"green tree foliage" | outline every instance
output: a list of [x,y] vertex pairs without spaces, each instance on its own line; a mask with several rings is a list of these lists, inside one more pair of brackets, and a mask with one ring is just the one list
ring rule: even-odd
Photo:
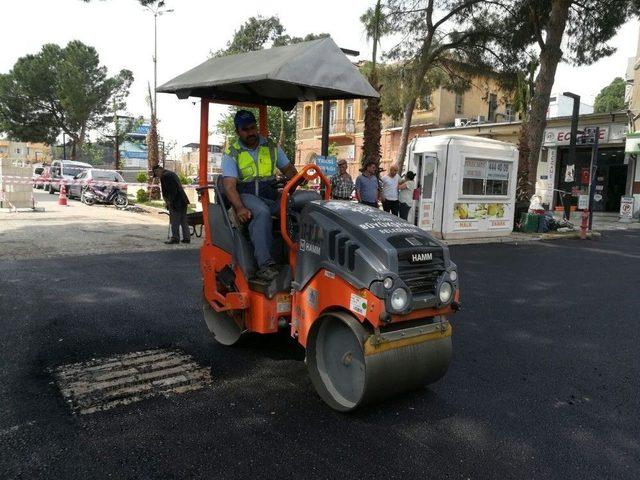
[[88,132],[104,126],[109,120],[106,115],[114,105],[118,108],[124,107],[133,76],[130,70],[122,70],[113,77],[108,77],[106,67],[100,65],[98,55],[95,49],[78,41],[73,41],[63,48],[54,44],[45,44],[39,53],[27,55],[19,59],[9,73],[0,75],[0,131],[4,131],[12,138],[23,141],[54,143],[59,134],[66,133],[72,141],[72,158],[75,158],[76,151],[85,142]]
[[594,110],[597,113],[611,112],[625,109],[628,106],[625,100],[626,83],[622,77],[616,77],[610,84],[602,89],[595,99]]
[[[288,35],[277,16],[265,17],[251,17],[236,30],[233,37],[227,44],[226,48],[211,53],[217,57],[248,52],[276,46],[281,46],[328,37],[328,33],[309,34],[304,37],[292,37]],[[267,123],[270,134],[278,141],[288,158],[293,162],[295,157],[296,118],[295,111],[286,112],[277,107],[270,106],[267,110]],[[227,114],[223,116],[217,125],[217,132],[228,138],[232,138],[236,136],[233,120],[233,116],[239,108],[235,107],[230,107]],[[255,116],[259,116],[257,110],[253,109]]]
[[330,35],[326,33],[314,34],[308,34],[304,37],[292,37],[285,33],[285,29],[278,16],[264,17],[259,15],[255,17],[251,17],[235,31],[232,39],[228,42],[225,48],[212,53],[212,56],[217,57],[259,50],[266,48],[281,46],[324,38]]
[[[412,116],[418,99],[428,88],[425,82],[435,87],[441,82],[456,84],[455,90],[462,88],[469,78],[499,67],[490,46],[493,38],[499,34],[499,26],[505,13],[500,1],[464,0],[386,0],[383,4],[389,30],[402,36],[403,40],[386,52],[386,58],[400,65],[399,80],[405,101],[402,113],[403,121],[400,146],[398,150],[397,163],[402,166],[405,156]],[[437,69],[440,73],[430,73]]]
[[528,114],[523,125],[525,142],[526,158],[521,153],[520,164],[521,174],[526,175],[527,196],[532,196],[535,186],[535,174],[544,131],[546,124],[546,113],[558,63],[564,61],[574,65],[588,65],[613,53],[616,49],[608,43],[615,35],[619,27],[638,11],[639,0],[611,0],[604,3],[599,0],[513,0],[507,3],[509,15],[505,18],[496,54],[512,58],[516,56],[533,60],[538,67],[528,108]]

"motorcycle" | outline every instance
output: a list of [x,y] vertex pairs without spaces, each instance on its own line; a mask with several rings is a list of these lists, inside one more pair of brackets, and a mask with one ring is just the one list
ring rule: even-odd
[[125,209],[128,205],[128,199],[126,193],[116,186],[106,187],[100,187],[92,185],[88,185],[83,188],[81,195],[81,202],[87,205],[92,205],[96,203],[111,204],[120,209]]

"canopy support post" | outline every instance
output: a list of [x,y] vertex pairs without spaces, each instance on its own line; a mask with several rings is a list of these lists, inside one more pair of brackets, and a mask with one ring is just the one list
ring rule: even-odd
[[259,105],[259,131],[262,136],[266,138],[269,134],[268,130],[267,117],[267,105]]
[[[209,100],[205,98],[201,98],[200,132],[199,151],[199,173],[198,171],[199,187],[205,187],[208,183],[208,142],[209,104]],[[210,244],[211,242],[209,231],[208,207],[209,203],[209,188],[203,188],[199,190],[200,194],[200,200],[202,207],[203,219],[205,235],[204,240],[205,245]]]
[[322,122],[321,145],[321,156],[328,157],[329,139],[329,132],[330,110],[330,100],[323,100],[322,117]]
[[199,173],[198,177],[200,186],[206,186],[208,182],[208,128],[209,106],[209,101],[203,97],[201,100],[200,137],[199,154]]

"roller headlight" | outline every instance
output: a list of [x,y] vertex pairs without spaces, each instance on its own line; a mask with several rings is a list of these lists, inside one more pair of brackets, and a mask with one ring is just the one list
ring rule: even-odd
[[389,290],[392,288],[393,284],[393,278],[389,277],[388,277],[384,279],[383,284],[384,288],[388,290]]
[[449,277],[452,282],[456,282],[458,278],[458,275],[456,270],[451,270],[449,273]]
[[441,303],[446,304],[452,299],[453,292],[453,288],[450,282],[443,282],[440,286],[438,292],[438,296]]
[[390,304],[394,311],[403,311],[406,307],[408,303],[408,295],[406,290],[402,288],[396,288],[393,292],[390,298]]

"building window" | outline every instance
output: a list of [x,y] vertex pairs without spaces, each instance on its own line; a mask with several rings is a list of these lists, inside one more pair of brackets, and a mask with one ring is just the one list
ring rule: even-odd
[[463,112],[463,95],[459,93],[456,93],[455,98],[455,114],[462,114]]
[[365,116],[365,113],[367,105],[366,100],[362,99],[361,101],[360,99],[360,106],[358,119],[359,121],[363,121]]
[[511,164],[510,162],[470,158],[466,158],[464,165],[462,191],[463,195],[508,196]]
[[319,128],[322,124],[322,104],[317,104],[315,108],[315,126]]
[[311,127],[311,116],[312,112],[311,107],[309,105],[304,107],[304,117],[303,128],[307,128]]
[[418,98],[417,101],[418,106],[418,110],[424,110],[422,111],[430,110],[431,106],[431,96],[427,94],[428,95],[423,95]]
[[489,99],[488,120],[490,122],[495,122],[495,116],[497,108],[497,95],[495,94],[489,94]]
[[508,102],[505,106],[505,110],[506,120],[510,122],[515,121],[515,117],[514,112],[513,105],[509,103]]
[[19,154],[17,155],[21,154],[21,150],[20,148],[16,148],[16,154]]
[[329,121],[330,125],[335,125],[337,121],[337,102],[330,102],[330,117]]
[[354,104],[352,100],[345,102],[345,118],[346,120],[350,120],[354,119]]

